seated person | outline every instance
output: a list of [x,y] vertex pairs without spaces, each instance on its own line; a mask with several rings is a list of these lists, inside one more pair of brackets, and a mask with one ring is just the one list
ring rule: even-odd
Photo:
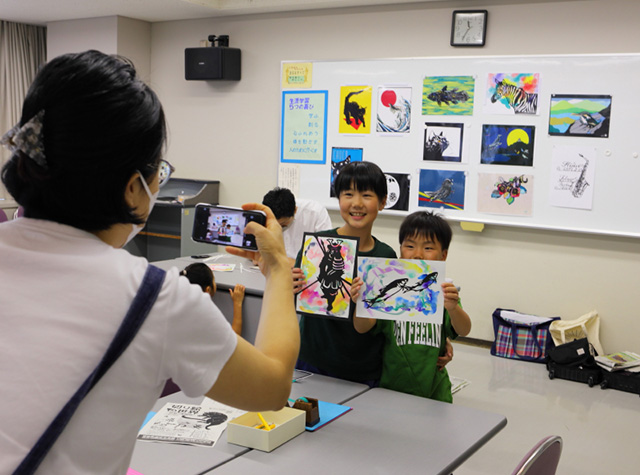
[[[201,262],[188,265],[179,274],[188,278],[191,284],[199,285],[204,292],[210,295],[212,300],[217,290],[213,272],[209,266]],[[233,301],[233,312],[232,329],[239,335],[241,335],[242,329],[242,307],[245,291],[245,287],[239,283],[233,289],[229,289],[230,295]]]
[[316,232],[332,229],[332,224],[329,215],[325,207],[315,201],[301,199],[297,200],[289,189],[276,187],[267,193],[263,198],[263,204],[270,207],[283,229],[283,235],[287,256],[294,262],[298,252],[302,246],[304,232]]

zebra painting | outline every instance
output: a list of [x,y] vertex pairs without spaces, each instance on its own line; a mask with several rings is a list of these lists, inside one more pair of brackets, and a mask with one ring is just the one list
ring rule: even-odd
[[494,103],[504,98],[508,101],[508,105],[513,109],[516,114],[536,114],[537,112],[538,93],[528,93],[522,88],[504,81],[505,80],[498,81],[496,80],[495,92],[491,98],[491,102]]

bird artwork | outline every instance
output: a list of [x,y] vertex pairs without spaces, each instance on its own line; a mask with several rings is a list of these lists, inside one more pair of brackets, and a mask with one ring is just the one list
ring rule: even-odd
[[597,126],[599,122],[594,118],[593,119],[592,115],[587,112],[583,112],[579,114],[580,119],[579,119],[582,124],[590,128]]
[[442,183],[439,189],[435,191],[426,192],[425,194],[428,199],[432,201],[439,201],[446,202],[446,200],[452,193],[454,189],[453,184],[453,180],[447,178],[442,181]]

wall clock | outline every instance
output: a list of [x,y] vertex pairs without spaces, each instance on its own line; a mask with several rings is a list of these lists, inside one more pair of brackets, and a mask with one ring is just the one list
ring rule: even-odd
[[488,14],[487,10],[454,10],[452,17],[452,27],[450,44],[453,46],[484,46],[486,37],[487,20]]

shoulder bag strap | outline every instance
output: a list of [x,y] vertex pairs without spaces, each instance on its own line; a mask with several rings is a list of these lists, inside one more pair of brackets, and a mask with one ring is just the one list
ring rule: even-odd
[[517,332],[518,328],[525,328],[530,330],[531,336],[534,344],[538,351],[537,356],[531,358],[539,359],[543,354],[543,350],[540,345],[538,341],[538,324],[532,325],[531,326],[514,324],[511,326],[512,334],[512,338],[513,350],[516,355],[522,359],[526,359],[527,357],[518,353],[517,348]]
[[146,271],[141,285],[120,327],[102,359],[98,365],[67,403],[45,431],[12,475],[29,475],[35,472],[53,445],[68,423],[82,400],[126,349],[135,336],[153,306],[162,286],[165,275],[164,271],[150,264]]

